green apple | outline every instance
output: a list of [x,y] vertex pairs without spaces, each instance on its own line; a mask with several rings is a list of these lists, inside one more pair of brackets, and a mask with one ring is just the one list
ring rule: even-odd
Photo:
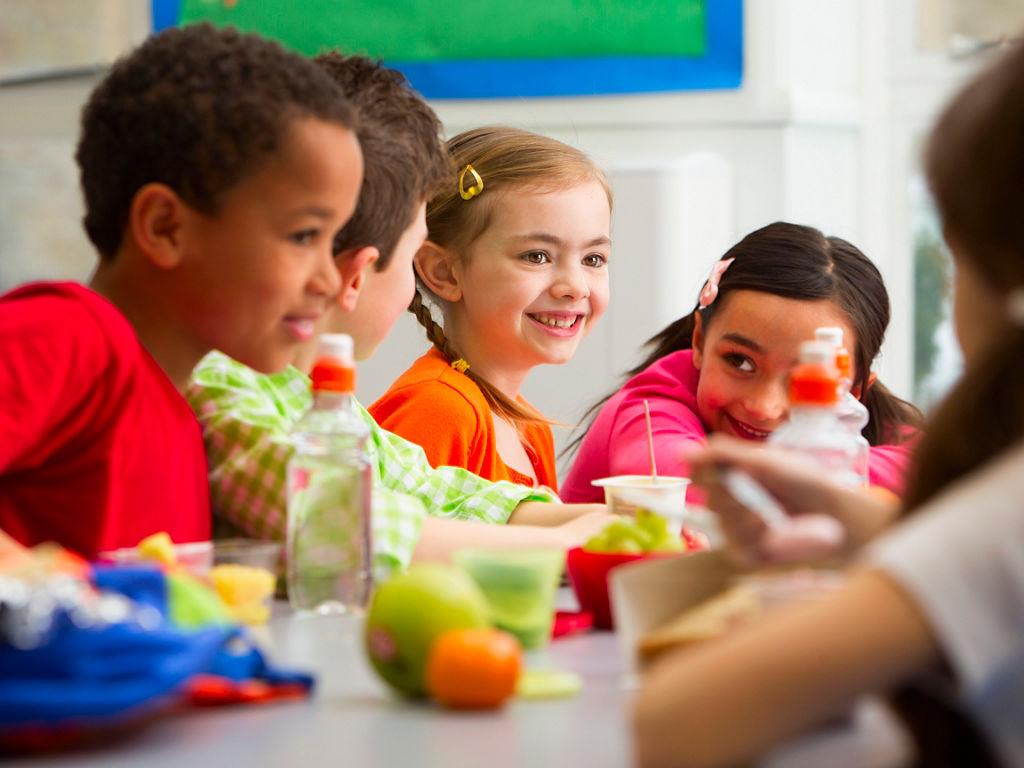
[[391,578],[376,590],[366,617],[365,630],[365,647],[372,666],[385,682],[401,693],[412,696],[424,696],[424,669],[431,646],[438,635],[448,629],[490,626],[489,608],[485,597],[475,581],[462,568],[438,563],[413,564],[406,572]]

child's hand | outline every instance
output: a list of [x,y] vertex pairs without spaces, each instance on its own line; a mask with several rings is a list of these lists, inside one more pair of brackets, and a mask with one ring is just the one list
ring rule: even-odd
[[603,530],[607,525],[619,516],[604,512],[604,505],[599,505],[602,511],[591,511],[559,526],[559,532],[563,534],[565,539],[563,547],[569,549],[580,546]]
[[0,532],[0,571],[12,571],[32,563],[33,559],[31,552],[1,530]]
[[[691,467],[693,480],[708,491],[707,506],[718,515],[731,546],[746,560],[755,562],[844,556],[857,549],[894,520],[899,507],[873,493],[843,488],[822,477],[821,472],[811,463],[780,451],[722,436],[712,436],[706,448],[690,448],[684,457]],[[732,494],[723,478],[722,467],[739,468],[761,484],[791,519],[785,526],[772,530]]]

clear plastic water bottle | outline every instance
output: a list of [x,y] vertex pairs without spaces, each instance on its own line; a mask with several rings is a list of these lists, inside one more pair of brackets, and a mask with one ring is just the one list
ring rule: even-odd
[[361,612],[367,605],[372,588],[371,477],[365,446],[369,432],[354,409],[353,396],[355,377],[352,338],[345,334],[327,334],[320,336],[318,356],[312,372],[313,404],[291,431],[294,451],[287,470],[288,509],[286,551],[286,575],[290,602],[295,610],[322,613]]
[[798,364],[791,373],[789,384],[790,411],[788,420],[772,433],[768,442],[781,448],[806,455],[814,460],[838,483],[849,486],[860,486],[861,480],[856,468],[859,446],[855,438],[839,419],[838,401],[839,387],[839,373],[835,366],[834,350],[828,343],[809,341],[801,344]]
[[869,422],[869,412],[862,402],[850,392],[852,381],[852,368],[851,357],[843,342],[843,329],[833,326],[816,328],[815,340],[827,343],[835,350],[835,363],[839,373],[839,400],[837,404],[839,419],[857,440],[858,452],[856,471],[861,480],[861,484],[866,486],[869,481],[869,467],[870,445],[863,435],[863,430]]

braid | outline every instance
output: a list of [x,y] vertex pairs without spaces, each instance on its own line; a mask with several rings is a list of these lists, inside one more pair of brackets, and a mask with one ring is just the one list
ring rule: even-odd
[[423,300],[418,284],[408,310],[416,317],[419,324],[425,328],[428,340],[444,354],[449,361],[458,358],[449,358],[449,350],[445,349],[447,341],[442,329],[433,319],[430,309]]
[[[463,373],[479,387],[492,411],[511,423],[519,430],[525,424],[533,423],[554,424],[532,408],[524,406],[507,397],[486,380],[475,373],[471,367]],[[429,307],[424,301],[418,285],[408,309],[425,329],[428,339],[441,353],[449,363],[461,358],[461,356],[447,337],[439,324],[435,322]]]

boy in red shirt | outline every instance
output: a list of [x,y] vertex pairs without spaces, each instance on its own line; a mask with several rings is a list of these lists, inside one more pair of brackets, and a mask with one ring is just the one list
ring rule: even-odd
[[219,349],[259,371],[272,372],[287,366],[299,345],[313,337],[315,322],[339,293],[355,291],[358,268],[332,260],[332,240],[354,211],[362,176],[362,157],[342,91],[317,65],[259,37],[202,25],[160,32],[116,64],[86,103],[77,154],[86,206],[85,228],[101,259],[88,287],[70,283],[39,283],[0,296],[0,528],[26,546],[50,539],[89,558],[101,550],[133,545],[149,534],[165,529],[177,543],[210,538],[210,510],[203,443],[198,425],[181,393],[195,364],[211,349]]

